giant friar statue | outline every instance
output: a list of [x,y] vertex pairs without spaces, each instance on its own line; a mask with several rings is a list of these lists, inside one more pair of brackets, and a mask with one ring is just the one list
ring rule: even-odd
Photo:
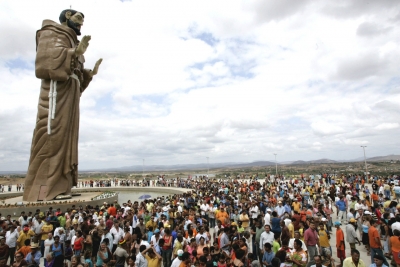
[[91,36],[84,36],[80,42],[78,38],[84,21],[84,13],[69,9],[61,12],[59,19],[60,24],[50,20],[44,20],[41,29],[36,32],[36,48],[35,73],[37,78],[41,79],[41,84],[36,123],[33,135],[28,171],[26,177],[23,201],[35,201],[59,199],[71,198],[71,188],[77,184],[78,170],[78,153],[79,113],[80,97],[98,71],[102,59],[98,60],[92,70],[84,68],[84,54],[89,44]]

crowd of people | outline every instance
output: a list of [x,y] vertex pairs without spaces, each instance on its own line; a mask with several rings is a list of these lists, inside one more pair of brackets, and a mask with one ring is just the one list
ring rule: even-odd
[[[68,266],[98,267],[102,266],[171,267],[284,267],[327,266],[364,267],[365,263],[360,257],[360,251],[366,251],[371,258],[372,267],[381,267],[392,265],[399,267],[400,239],[400,206],[397,201],[400,197],[400,187],[394,184],[395,176],[374,179],[370,189],[362,175],[336,176],[323,174],[319,176],[299,177],[290,179],[252,176],[245,180],[237,179],[216,180],[203,177],[196,179],[168,179],[160,176],[155,182],[189,189],[185,193],[124,203],[105,203],[101,206],[72,206],[68,210],[52,209],[38,209],[35,214],[22,212],[18,219],[12,220],[10,214],[0,218],[0,267],[7,266],[19,267],[43,265],[47,267]],[[351,248],[351,255],[346,256],[346,245]],[[336,235],[336,243],[330,242],[332,235]],[[112,181],[115,186],[122,181]],[[338,255],[333,255],[333,245]]]

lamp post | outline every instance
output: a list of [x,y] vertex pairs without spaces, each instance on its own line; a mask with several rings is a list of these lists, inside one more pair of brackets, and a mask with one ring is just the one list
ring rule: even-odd
[[275,158],[276,171],[276,175],[275,180],[276,180],[278,175],[277,168],[277,159],[276,158],[277,154],[275,153],[274,152]]
[[209,157],[205,157],[207,158],[207,178],[209,178]]
[[368,184],[368,172],[366,158],[365,148],[368,146],[359,146],[363,148],[364,155],[365,167],[365,173],[366,181]]

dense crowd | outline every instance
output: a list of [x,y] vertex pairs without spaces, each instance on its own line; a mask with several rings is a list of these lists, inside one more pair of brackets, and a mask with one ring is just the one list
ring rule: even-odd
[[[38,266],[43,258],[45,267],[70,266],[108,266],[165,267],[264,267],[346,266],[364,267],[365,263],[359,258],[360,250],[367,251],[374,267],[389,266],[388,259],[392,259],[392,264],[400,266],[399,258],[400,248],[400,206],[397,202],[400,198],[400,187],[394,183],[397,177],[372,177],[373,185],[367,186],[363,176],[355,175],[333,177],[327,174],[317,176],[301,177],[289,179],[253,176],[248,179],[229,179],[219,180],[202,177],[195,179],[170,179],[161,176],[153,183],[191,189],[186,193],[178,194],[152,199],[123,203],[105,203],[101,206],[75,206],[63,211],[57,208],[45,210],[38,209],[35,214],[22,212],[18,220],[12,220],[10,214],[0,218],[0,266]],[[113,185],[127,184],[127,180],[112,180]],[[351,246],[351,255],[345,256],[345,246]],[[332,234],[336,234],[336,244],[330,244]],[[337,255],[332,255],[332,246],[336,247]]]

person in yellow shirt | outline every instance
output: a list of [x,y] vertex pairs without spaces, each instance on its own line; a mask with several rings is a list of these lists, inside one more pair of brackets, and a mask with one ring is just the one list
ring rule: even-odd
[[48,234],[53,232],[53,226],[50,222],[50,220],[48,217],[46,220],[46,223],[42,226],[41,231],[41,240],[40,245],[42,256],[44,252],[44,243],[47,238],[48,240]]
[[48,239],[48,233],[51,233],[53,230],[53,225],[51,224],[49,219],[46,219],[46,223],[42,226],[41,231],[41,240],[44,241],[47,239]]
[[300,235],[300,238],[303,242],[304,240],[304,222],[302,221],[299,222],[299,227],[298,231]]
[[288,227],[287,225],[290,234],[290,238],[294,238],[294,232],[295,232],[294,228],[293,221],[297,220],[293,218],[292,217],[292,221],[288,224]]
[[147,254],[145,254],[145,257],[148,262],[148,267],[161,267],[162,257],[162,256],[157,253],[153,245],[150,245],[152,246],[148,249],[147,250]]
[[346,258],[343,262],[343,267],[366,267],[366,266],[363,260],[360,259],[360,252],[357,250],[355,249],[351,251],[351,257]]
[[301,205],[295,197],[293,204],[292,202],[292,204],[293,210],[298,212],[299,213],[300,213],[300,209]]
[[319,222],[319,230],[318,232],[320,245],[322,252],[326,249],[331,251],[331,256],[332,254],[332,252],[329,240],[330,239],[330,235],[329,237],[328,233],[325,228],[325,224],[321,222],[320,224]]
[[154,203],[151,201],[150,201],[146,204],[146,208],[151,214],[154,206]]
[[243,209],[241,215],[239,216],[239,220],[242,224],[242,226],[247,232],[248,230],[250,220],[247,214],[245,209]]
[[154,216],[152,215],[150,219],[146,224],[145,226],[147,230],[148,230],[150,226],[154,229],[153,230],[157,229],[157,222],[154,221]]
[[35,237],[35,233],[34,231],[30,229],[28,225],[24,225],[23,228],[24,229],[20,231],[19,236],[17,240],[18,248],[22,248],[25,244],[25,240],[29,239],[30,240],[34,235]]

